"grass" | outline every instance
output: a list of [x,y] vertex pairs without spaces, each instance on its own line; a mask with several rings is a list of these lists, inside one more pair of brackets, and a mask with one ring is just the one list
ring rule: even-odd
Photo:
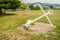
[[[0,31],[6,31],[6,30],[14,30],[19,33],[19,30],[16,30],[17,27],[20,26],[21,24],[25,24],[27,20],[33,20],[35,18],[43,14],[41,10],[25,10],[25,11],[15,11],[15,12],[13,12],[15,15],[6,15],[6,16],[2,16],[2,17],[0,17]],[[57,32],[57,35],[56,35],[57,38],[55,38],[59,40],[60,39],[60,10],[54,10],[54,13],[50,15],[49,15],[49,18],[52,22],[57,28],[54,31]],[[44,17],[36,22],[44,22],[44,23],[50,23],[47,21],[46,17]],[[36,36],[37,35],[33,36],[32,40],[36,40],[33,38],[38,37],[37,39],[39,38],[39,36]],[[11,12],[9,13],[10,14]],[[8,12],[7,12],[8,13]],[[21,32],[20,32],[21,33]]]
[[[28,12],[27,11],[18,11],[18,13],[17,12],[15,14],[19,14],[20,15],[14,16],[14,17],[9,17],[9,16],[2,16],[2,17],[0,17],[0,30],[2,31],[2,30],[6,30],[6,29],[14,29],[15,27],[18,27],[19,25],[24,24],[28,19],[32,19],[36,17],[32,17],[35,16],[36,13],[34,13],[34,11],[28,11]],[[21,13],[23,15],[23,17],[20,16]],[[32,14],[33,12],[34,14]],[[36,16],[38,16],[37,14]],[[31,12],[29,13],[29,12]],[[39,12],[39,11],[38,11]],[[10,15],[11,16],[11,15]]]

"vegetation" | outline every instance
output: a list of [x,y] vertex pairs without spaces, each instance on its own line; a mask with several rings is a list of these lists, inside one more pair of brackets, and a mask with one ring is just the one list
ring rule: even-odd
[[53,10],[60,10],[60,8],[53,8]]
[[20,5],[20,1],[18,0],[0,0],[0,14],[4,13],[3,12],[3,9],[15,9],[19,7]]
[[30,4],[29,7],[32,11],[34,8],[34,4]]
[[[17,39],[23,36],[25,38],[23,38],[21,39],[28,40],[60,40],[60,10],[54,10],[53,14],[48,16],[50,17],[49,18],[56,27],[55,29],[50,32],[49,31],[46,35],[50,36],[49,37],[45,37],[45,35],[41,34],[37,35],[37,34],[28,35],[30,34],[26,33],[23,31],[19,29],[18,29],[21,25],[26,23],[26,21],[31,19],[32,20],[37,17],[41,15],[42,15],[42,11],[38,9],[40,9],[40,7],[38,5],[34,6],[34,4],[30,4],[29,7],[31,10],[25,10],[27,7],[28,6],[24,3],[22,3],[18,0],[0,0],[0,14],[5,13],[5,11],[7,15],[1,15],[0,18],[0,40],[19,40]],[[46,17],[43,18],[37,21],[38,22],[40,22],[49,23],[46,18]],[[20,8],[19,7],[25,11],[11,11],[5,9],[14,9],[15,10],[16,8]],[[50,8],[53,8],[51,5]],[[56,32],[54,33],[51,32]],[[23,39],[26,38],[28,39]],[[60,9],[60,8],[59,7],[59,9]],[[47,11],[47,10],[46,9],[46,11]]]
[[40,10],[40,6],[39,5],[31,4],[30,3],[29,8],[32,10]]
[[24,10],[27,9],[27,5],[25,3],[21,3],[20,8]]
[[[25,36],[30,38],[32,40],[39,40],[37,39],[41,40],[39,39],[44,40],[45,40],[45,39],[42,34],[41,36],[39,35],[35,35],[37,34],[32,35],[26,34],[20,30],[18,29],[17,29],[20,25],[25,24],[27,20],[36,18],[37,17],[41,15],[42,15],[42,11],[40,10],[26,10],[24,11],[14,11],[15,13],[14,14],[16,15],[4,15],[0,17],[0,39],[3,40],[3,38],[7,40],[8,39],[10,39],[7,37],[8,33],[7,36],[5,33],[9,30],[13,31],[16,35],[16,33],[19,35]],[[53,31],[57,33],[55,34],[49,34],[50,36],[51,37],[47,38],[47,40],[50,39],[48,40],[53,40],[51,39],[56,40],[56,39],[60,40],[60,10],[54,10],[54,12],[51,16],[50,14],[49,17],[50,19],[57,28]],[[47,19],[45,17],[41,19],[36,22],[41,22],[48,23]],[[5,13],[9,14],[11,13],[8,13],[8,11]],[[10,33],[10,32],[11,31],[7,32]],[[54,37],[56,38],[51,38]],[[4,31],[5,31],[5,32],[4,33]],[[2,32],[2,33],[1,34],[1,32]],[[12,37],[12,36],[11,35],[11,37]]]
[[50,5],[49,7],[52,9],[53,9],[53,6]]
[[40,10],[40,6],[38,5],[37,4],[34,8],[34,10]]

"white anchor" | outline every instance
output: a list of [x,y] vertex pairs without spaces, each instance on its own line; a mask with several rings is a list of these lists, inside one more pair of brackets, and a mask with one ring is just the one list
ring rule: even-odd
[[37,5],[39,5],[43,13],[44,14],[38,17],[33,20],[28,20],[26,24],[25,22],[25,28],[29,29],[28,28],[32,25],[30,24],[46,16],[47,19],[51,26],[54,26],[50,20],[47,15],[54,13],[53,12],[53,10],[49,9],[47,13],[45,12],[41,5],[37,3]]

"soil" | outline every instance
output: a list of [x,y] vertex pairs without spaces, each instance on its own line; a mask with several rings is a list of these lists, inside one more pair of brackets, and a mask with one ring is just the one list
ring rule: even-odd
[[50,24],[45,23],[35,22],[34,26],[33,24],[27,31],[24,27],[24,24],[23,24],[16,29],[18,29],[30,34],[45,34],[54,29],[55,28],[57,28],[55,26],[51,26]]

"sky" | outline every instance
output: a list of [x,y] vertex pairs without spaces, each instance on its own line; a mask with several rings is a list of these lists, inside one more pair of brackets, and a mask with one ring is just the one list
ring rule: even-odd
[[46,3],[58,4],[60,4],[60,0],[21,0],[22,2],[29,3],[33,3],[37,2]]

